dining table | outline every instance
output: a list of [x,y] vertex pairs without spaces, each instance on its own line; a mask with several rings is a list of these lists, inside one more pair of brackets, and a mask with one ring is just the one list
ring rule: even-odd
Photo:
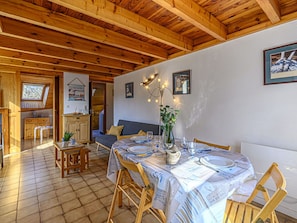
[[[117,173],[121,166],[114,152],[116,148],[123,158],[135,162],[141,163],[155,191],[153,199],[153,207],[164,211],[167,223],[191,223],[219,223],[223,222],[224,212],[228,197],[246,181],[254,177],[254,169],[248,158],[241,153],[224,150],[197,143],[195,153],[191,154],[185,149],[180,146],[180,143],[176,143],[175,149],[180,151],[181,155],[177,163],[173,165],[166,162],[167,153],[163,147],[155,145],[163,145],[155,140],[149,141],[138,141],[127,138],[115,142],[112,147],[110,153],[107,172],[107,178],[116,183]],[[135,181],[139,180],[137,176],[132,175]]]

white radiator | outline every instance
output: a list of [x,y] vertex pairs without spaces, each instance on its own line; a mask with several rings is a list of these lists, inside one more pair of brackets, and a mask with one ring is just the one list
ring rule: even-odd
[[[268,169],[272,162],[276,162],[279,166],[285,177],[287,182],[287,187],[286,187],[288,194],[286,198],[282,202],[277,209],[279,211],[294,218],[297,218],[297,151],[282,149],[269,146],[265,146],[243,142],[241,144],[241,153],[245,155],[249,158],[253,165],[258,179],[261,177],[264,172]],[[260,198],[256,201],[260,203],[262,202]]]

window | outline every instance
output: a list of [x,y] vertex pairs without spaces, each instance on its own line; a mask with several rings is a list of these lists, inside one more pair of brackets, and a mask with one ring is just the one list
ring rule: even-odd
[[41,101],[43,98],[44,91],[45,89],[45,85],[43,84],[39,84],[23,83],[22,92],[22,100],[31,101]]
[[49,91],[49,85],[45,84],[26,83],[22,83],[22,87],[21,106],[23,108],[43,108],[45,107]]

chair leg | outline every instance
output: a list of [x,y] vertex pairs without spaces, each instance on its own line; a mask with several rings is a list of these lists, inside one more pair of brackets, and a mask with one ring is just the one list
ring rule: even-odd
[[122,170],[119,170],[118,173],[117,181],[115,187],[113,196],[110,208],[109,213],[107,220],[107,223],[113,222],[112,219],[114,211],[115,203],[116,205],[116,200],[118,196],[120,191],[119,192],[118,186],[121,180],[122,176]]
[[141,198],[139,204],[139,205],[136,216],[135,223],[141,223],[142,218],[144,210],[147,197],[147,191],[144,189],[142,189]]
[[161,221],[164,223],[166,222],[166,217],[163,211],[158,209],[156,210],[158,211]]

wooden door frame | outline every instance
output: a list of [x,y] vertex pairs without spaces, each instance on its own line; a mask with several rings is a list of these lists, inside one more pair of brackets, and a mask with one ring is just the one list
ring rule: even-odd
[[92,103],[92,97],[93,97],[92,93],[93,85],[96,84],[100,84],[104,85],[104,117],[103,130],[105,133],[106,129],[106,83],[98,81],[90,81],[89,90],[89,101],[90,117],[90,136],[92,139],[92,110],[93,112]]

